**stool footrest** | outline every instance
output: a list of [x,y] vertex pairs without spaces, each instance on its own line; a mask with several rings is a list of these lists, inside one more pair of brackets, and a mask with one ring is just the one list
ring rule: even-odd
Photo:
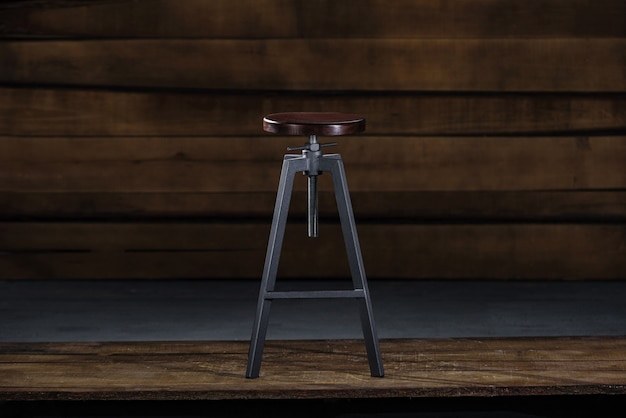
[[319,290],[297,291],[276,291],[266,292],[265,299],[304,299],[327,298],[365,298],[365,291],[362,289],[351,289],[349,290]]

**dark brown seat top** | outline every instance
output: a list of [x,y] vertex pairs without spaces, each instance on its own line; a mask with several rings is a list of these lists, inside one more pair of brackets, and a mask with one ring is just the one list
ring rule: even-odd
[[283,113],[276,113],[265,116],[263,120],[263,130],[267,132],[284,135],[302,135],[307,136],[311,135],[332,136],[348,135],[363,132],[365,129],[365,119],[358,115],[349,113],[329,112],[287,112]]

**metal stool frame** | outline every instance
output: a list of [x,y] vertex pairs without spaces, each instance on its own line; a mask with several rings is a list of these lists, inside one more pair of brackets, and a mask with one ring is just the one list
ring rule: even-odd
[[[302,149],[302,155],[288,154],[284,156],[262,278],[255,320],[253,326],[246,374],[247,378],[259,378],[262,357],[269,320],[272,301],[276,299],[339,298],[349,298],[358,300],[362,327],[371,374],[374,377],[383,377],[384,373],[369,291],[350,198],[343,162],[339,154],[323,155],[321,148],[332,144],[318,144],[316,135],[310,135],[308,143],[303,147],[289,148],[289,150]],[[323,172],[329,172],[332,177],[334,190],[353,283],[353,290],[278,291],[274,290],[295,175],[301,171],[308,176],[308,236],[317,236],[317,176]]]

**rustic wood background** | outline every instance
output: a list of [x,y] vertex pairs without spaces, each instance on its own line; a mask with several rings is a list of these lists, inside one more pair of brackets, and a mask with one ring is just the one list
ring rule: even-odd
[[[264,114],[281,111],[344,111],[364,114],[368,125],[365,135],[341,138],[336,149],[344,157],[366,268],[369,278],[446,279],[626,279],[626,3],[622,0],[313,0],[161,0],[69,1],[13,1],[0,4],[0,279],[181,278],[258,278],[261,273],[282,157],[287,146],[299,145],[305,140],[264,135],[260,123]],[[320,238],[306,238],[304,178],[297,183],[279,274],[283,277],[344,277],[349,275],[328,176],[322,176]]]

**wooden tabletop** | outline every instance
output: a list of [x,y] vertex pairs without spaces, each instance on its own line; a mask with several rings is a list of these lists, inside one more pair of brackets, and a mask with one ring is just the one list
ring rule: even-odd
[[0,343],[0,400],[90,400],[107,399],[130,400],[261,399],[384,398],[411,397],[490,396],[573,394],[626,394],[626,337],[553,338],[428,339],[381,340],[381,347],[386,373],[384,378],[370,377],[363,341],[344,340],[322,341],[267,341],[260,379],[244,378],[248,346],[248,342],[153,342],[85,343]]

